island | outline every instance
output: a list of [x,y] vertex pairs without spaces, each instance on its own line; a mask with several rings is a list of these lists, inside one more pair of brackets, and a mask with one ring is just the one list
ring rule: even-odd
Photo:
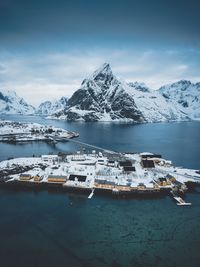
[[107,151],[103,152],[98,152],[94,151],[86,152],[77,151],[73,153],[60,153],[56,155],[43,155],[39,157],[22,158],[18,158],[7,160],[0,162],[0,186],[13,187],[33,187],[38,189],[43,188],[55,188],[60,190],[77,192],[84,192],[88,193],[88,198],[92,198],[93,194],[104,193],[114,196],[126,196],[130,197],[135,196],[153,196],[170,195],[177,203],[177,205],[192,205],[184,201],[184,196],[188,190],[191,190],[200,184],[200,171],[178,167],[174,166],[170,160],[166,160],[160,155],[147,152],[141,153],[124,153]]
[[79,135],[78,133],[65,130],[66,129],[59,128],[53,127],[55,126],[44,125],[36,123],[26,123],[3,120],[0,120],[0,142],[6,142],[13,143],[20,142],[41,141],[49,141],[51,142],[66,141],[71,138],[78,137]]

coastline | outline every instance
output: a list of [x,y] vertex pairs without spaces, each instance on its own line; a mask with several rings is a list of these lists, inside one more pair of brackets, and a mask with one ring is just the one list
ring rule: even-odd
[[26,123],[4,120],[0,120],[0,142],[14,143],[23,142],[32,142],[36,141],[53,142],[63,142],[67,141],[72,138],[80,136],[79,135],[79,134],[75,132],[64,130],[66,129],[59,128],[52,126],[43,125],[38,123]]
[[142,153],[113,153],[96,153],[86,154],[78,152],[72,154],[46,155],[42,155],[41,157],[12,159],[6,161],[0,162],[1,187],[12,188],[31,188],[34,190],[46,190],[53,189],[65,192],[84,193],[88,194],[88,198],[92,198],[94,194],[110,195],[118,198],[123,197],[133,198],[136,197],[153,197],[169,195],[175,199],[186,194],[188,190],[200,184],[200,173],[196,170],[185,169],[176,167],[172,165],[171,161],[163,159],[160,155],[153,154],[148,152]]

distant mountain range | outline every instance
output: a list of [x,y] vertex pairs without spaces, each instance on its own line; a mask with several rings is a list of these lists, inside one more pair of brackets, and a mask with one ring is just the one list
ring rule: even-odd
[[191,120],[200,119],[200,82],[194,84],[189,81],[185,80],[182,80],[175,83],[168,85],[166,85],[160,88],[159,91],[165,98],[167,102],[172,104],[173,105],[178,109],[179,109],[186,114]]
[[64,97],[61,97],[59,100],[47,101],[44,102],[39,105],[39,106],[36,110],[36,114],[41,115],[51,115],[64,109],[67,105],[68,98]]
[[0,113],[6,113],[35,114],[49,116],[52,118],[61,119],[72,121],[80,120],[85,121],[118,121],[147,122],[173,121],[192,120],[200,120],[200,83],[193,84],[190,81],[182,80],[172,84],[163,86],[158,90],[153,90],[149,88],[143,83],[133,82],[135,83],[128,83],[116,77],[113,73],[109,64],[105,63],[89,77],[84,79],[79,89],[68,99],[65,96],[58,100],[52,101],[47,101],[40,104],[38,108],[28,105],[23,99],[18,97],[15,92],[4,93],[0,91]]
[[15,91],[7,90],[0,90],[0,114],[22,114],[26,115],[30,114],[34,114],[36,110],[33,106],[29,104],[22,98],[17,95]]

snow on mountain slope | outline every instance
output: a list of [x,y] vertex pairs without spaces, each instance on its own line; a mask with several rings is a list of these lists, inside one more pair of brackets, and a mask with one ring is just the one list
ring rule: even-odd
[[54,115],[56,118],[60,118],[68,120],[100,121],[121,120],[129,120],[137,122],[144,122],[145,120],[139,109],[136,106],[134,100],[124,89],[122,84],[113,74],[109,64],[105,63],[89,77],[82,82],[80,89],[77,90],[68,101],[68,107]]
[[170,103],[166,101],[166,100],[159,91],[148,88],[144,83],[140,84],[136,82],[137,83],[129,83],[127,88],[126,89],[132,96],[137,106],[140,110],[148,122],[167,121],[183,120],[187,119],[187,115],[179,109]]
[[67,105],[67,101],[68,101],[66,97],[62,97],[58,100],[48,101],[46,101],[40,104],[38,108],[36,110],[36,114],[41,115],[51,115],[59,111],[60,110],[64,109]]
[[186,119],[187,117],[184,113],[166,101],[165,97],[157,91],[152,90],[148,88],[143,84],[137,83],[127,83],[115,77],[109,64],[105,63],[89,77],[82,82],[80,89],[77,90],[68,101],[68,106],[64,109],[52,115],[54,118],[70,120],[99,121],[113,121],[111,120],[120,121],[145,122],[170,121]]
[[198,83],[194,84],[189,81],[185,80],[181,80],[181,81],[167,85],[164,86],[159,89],[159,92],[166,98],[167,102],[172,104],[175,107],[188,115],[191,119],[196,120],[194,119],[200,120],[200,83]]
[[158,90],[153,90],[149,88],[143,83],[133,82],[135,83],[128,83],[118,78],[114,75],[110,66],[108,63],[104,63],[101,67],[83,81],[79,89],[68,99],[64,96],[58,100],[42,102],[37,109],[28,104],[13,91],[0,91],[0,113],[9,114],[33,114],[49,116],[52,118],[62,119],[70,121],[82,120],[83,121],[128,121],[140,123],[145,122],[176,121],[195,119],[200,119],[200,83],[193,84],[189,81],[182,80],[172,84],[163,86]]
[[0,114],[34,114],[35,112],[35,108],[31,105],[30,105],[22,98],[17,95],[14,91],[6,90],[0,90]]

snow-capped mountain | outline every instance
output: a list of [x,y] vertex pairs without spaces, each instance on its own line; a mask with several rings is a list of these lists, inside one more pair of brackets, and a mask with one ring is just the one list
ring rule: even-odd
[[95,71],[92,75],[84,79],[79,89],[68,99],[64,96],[58,100],[42,102],[37,109],[28,104],[13,91],[0,91],[0,113],[11,114],[34,114],[48,116],[52,118],[61,119],[72,121],[80,120],[85,121],[128,121],[140,123],[145,122],[175,121],[200,119],[200,83],[193,84],[189,81],[184,80],[168,85],[163,86],[158,90],[153,90],[147,87],[144,83],[132,82],[128,83],[118,78],[114,75],[110,66],[108,63],[104,63],[100,68]]
[[0,114],[33,114],[35,113],[35,109],[32,105],[28,104],[25,100],[17,95],[14,91],[8,90],[0,90]]
[[150,92],[149,88],[144,84],[146,83],[140,83],[136,81],[137,82],[129,82],[127,85],[139,91],[146,92]]
[[135,82],[137,83],[129,83],[127,88],[126,89],[132,96],[137,106],[142,113],[147,122],[171,121],[188,120],[187,115],[178,108],[171,103],[166,101],[166,100],[158,90],[153,90],[149,88],[143,83],[140,83],[142,84]]
[[170,103],[166,99],[159,91],[151,90],[142,83],[127,83],[124,81],[117,78],[113,73],[109,64],[105,63],[88,78],[83,81],[80,88],[76,91],[68,101],[68,105],[63,109],[53,115],[54,118],[70,120],[99,121],[108,121],[117,120],[139,122],[150,122],[165,121],[186,119],[187,117],[183,112],[175,107]]
[[183,112],[188,115],[191,119],[195,120],[196,119],[200,119],[200,83],[198,83],[194,84],[189,81],[185,80],[181,80],[181,81],[167,85],[164,86],[159,89],[159,92],[166,98],[167,102],[168,102],[172,103],[175,107]]
[[41,115],[51,115],[64,109],[67,105],[67,103],[68,99],[66,97],[62,97],[58,100],[48,101],[46,101],[40,104],[38,108],[36,110],[36,114]]
[[68,101],[68,107],[61,111],[55,114],[55,117],[70,120],[98,121],[107,121],[125,119],[131,119],[132,121],[143,122],[145,119],[140,111],[135,104],[134,99],[123,89],[123,85],[113,74],[109,64],[105,63],[89,77],[82,82],[80,89],[77,90]]

